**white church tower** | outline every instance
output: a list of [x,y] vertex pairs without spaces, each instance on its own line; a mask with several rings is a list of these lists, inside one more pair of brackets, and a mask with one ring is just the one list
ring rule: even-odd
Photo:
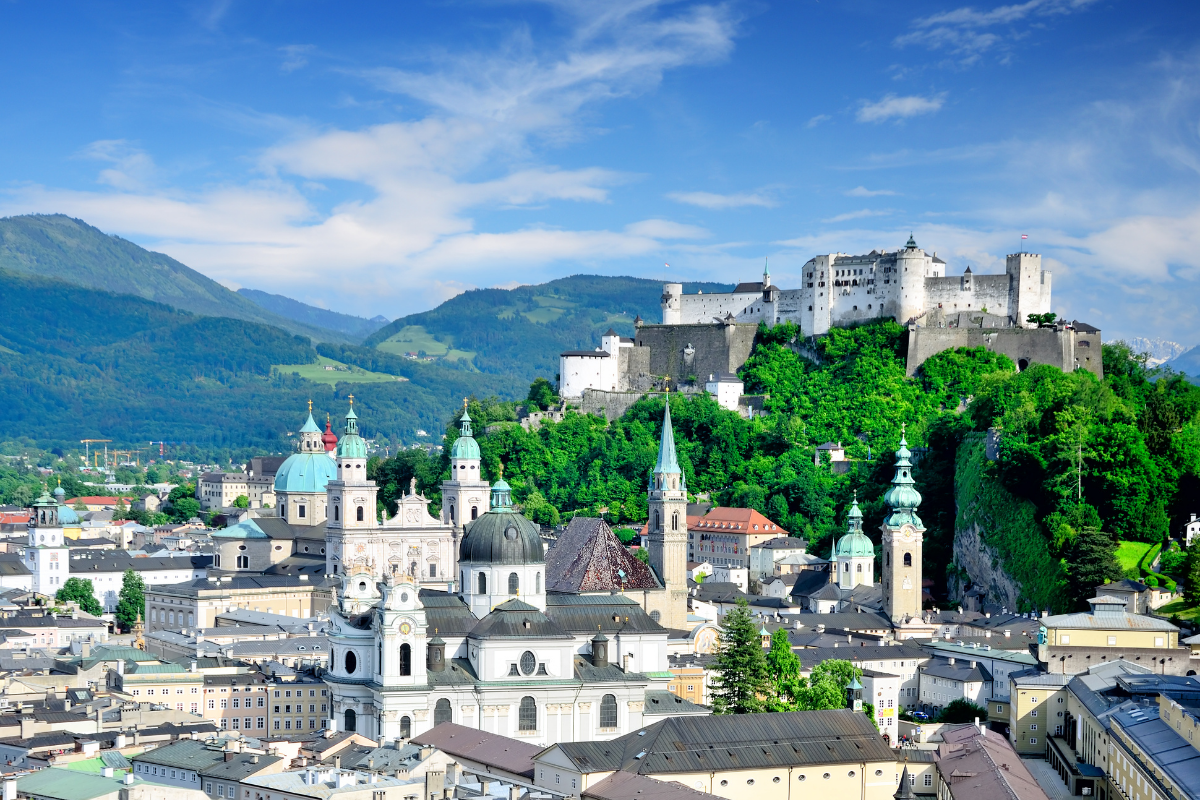
[[377,485],[366,477],[367,445],[359,434],[352,396],[351,406],[346,416],[345,432],[338,442],[335,460],[338,479],[327,483],[329,517],[326,526],[327,571],[332,574],[344,574],[351,571],[351,565],[366,566],[373,574],[380,575],[383,568],[381,564],[370,564],[370,538],[379,526],[377,519]]
[[480,449],[472,434],[471,420],[467,411],[467,400],[463,400],[460,435],[452,447],[450,456],[451,478],[442,484],[442,504],[441,521],[460,530],[470,523],[490,510],[489,501],[490,485],[482,479]]
[[842,589],[851,590],[860,585],[872,586],[874,582],[874,545],[862,530],[862,513],[858,507],[856,493],[848,517],[848,533],[839,540],[835,548],[836,578],[837,585]]
[[896,625],[902,625],[910,620],[919,618],[922,610],[922,557],[924,525],[915,512],[922,499],[915,487],[910,456],[903,432],[891,487],[883,499],[890,510],[881,526],[883,559],[882,580],[883,613]]
[[666,608],[659,621],[664,627],[678,629],[686,627],[687,589],[687,554],[688,544],[686,479],[677,459],[668,397],[665,407],[658,459],[655,466],[648,495],[648,549],[649,563],[668,593]]
[[26,556],[26,565],[32,573],[32,589],[35,593],[54,596],[69,576],[69,549],[65,546],[63,531],[58,520],[58,502],[45,490],[32,504],[32,515],[29,523]]

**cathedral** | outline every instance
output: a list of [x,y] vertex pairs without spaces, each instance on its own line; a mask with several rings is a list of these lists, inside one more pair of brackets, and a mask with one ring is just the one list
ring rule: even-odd
[[[408,739],[446,721],[543,744],[611,739],[667,716],[706,714],[710,711],[668,693],[667,626],[686,625],[686,486],[676,457],[669,408],[665,413],[659,456],[649,487],[651,570],[641,570],[604,524],[588,526],[567,549],[548,559],[538,526],[514,509],[510,487],[502,478],[490,487],[480,475],[480,453],[464,408],[461,432],[451,451],[451,479],[444,484],[442,519],[428,515],[428,501],[413,491],[400,501],[398,514],[381,525],[374,520],[376,486],[365,477],[365,452],[352,409],[335,455],[336,478],[327,483],[327,555],[337,594],[330,635],[331,659],[325,678],[331,693],[333,726],[380,741]],[[595,553],[611,553],[603,569],[595,569]],[[571,572],[586,563],[587,581]],[[654,597],[650,613],[638,598]]]

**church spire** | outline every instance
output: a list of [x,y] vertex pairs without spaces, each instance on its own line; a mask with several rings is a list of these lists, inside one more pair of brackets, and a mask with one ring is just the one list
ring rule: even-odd
[[906,523],[923,528],[923,524],[915,511],[923,499],[916,489],[912,473],[911,453],[908,448],[903,426],[900,448],[896,452],[895,472],[891,487],[884,497],[885,503],[891,510],[884,523],[889,526],[898,527]]
[[663,426],[657,463],[654,470],[655,474],[682,474],[678,463],[670,411],[670,403],[668,399],[665,406]]

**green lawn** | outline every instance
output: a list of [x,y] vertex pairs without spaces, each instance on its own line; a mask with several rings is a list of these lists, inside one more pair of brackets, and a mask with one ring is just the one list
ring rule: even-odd
[[1181,598],[1173,601],[1157,609],[1155,613],[1161,616],[1169,618],[1176,615],[1185,620],[1200,620],[1200,606],[1189,606],[1186,600]]
[[439,341],[422,326],[407,326],[377,346],[380,351],[402,356],[409,352],[425,352],[427,356],[438,357],[448,360],[471,360],[476,353],[469,351],[454,349],[452,339],[448,342]]
[[300,377],[315,382],[333,385],[341,382],[354,383],[392,383],[408,381],[407,378],[369,371],[321,356],[317,364],[274,365],[274,369],[285,374],[298,373]]
[[1119,541],[1116,556],[1118,562],[1125,576],[1137,580],[1142,574],[1140,568],[1142,559],[1153,549],[1162,545],[1136,541]]

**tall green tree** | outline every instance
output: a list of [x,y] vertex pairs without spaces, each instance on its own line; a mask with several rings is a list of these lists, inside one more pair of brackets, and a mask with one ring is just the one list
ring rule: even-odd
[[764,710],[764,699],[770,691],[766,660],[764,656],[760,636],[751,616],[747,601],[740,597],[735,607],[722,618],[719,647],[716,655],[712,685],[714,713],[725,714],[755,713]]
[[131,630],[138,617],[144,614],[145,600],[144,596],[145,584],[140,574],[130,569],[124,572],[118,598],[118,604],[115,615],[117,624],[126,632]]
[[1200,605],[1200,542],[1194,542],[1187,550],[1184,573],[1185,589],[1185,598],[1194,605]]
[[80,609],[89,614],[99,616],[103,614],[103,608],[95,597],[92,580],[73,577],[66,580],[56,594],[55,599],[61,602],[76,602]]
[[796,710],[838,709],[846,707],[846,687],[855,678],[861,677],[862,671],[847,660],[831,659],[816,665],[811,672],[807,681],[800,691]]
[[785,711],[794,710],[802,687],[802,679],[800,675],[800,661],[791,647],[787,629],[781,627],[772,634],[771,646],[766,656],[770,692],[766,700],[769,711]]
[[1076,609],[1083,609],[1086,605],[1086,599],[1093,596],[1093,591],[1095,587],[1123,578],[1122,572],[1116,558],[1116,541],[1112,535],[1093,527],[1086,527],[1076,535],[1068,558],[1071,596]]
[[184,497],[173,502],[170,510],[172,519],[177,522],[184,522],[189,519],[199,515],[200,509],[200,503],[195,498],[189,497]]
[[536,409],[544,411],[548,409],[551,404],[555,403],[558,399],[553,386],[546,378],[539,377],[534,380],[530,386],[527,398],[527,403]]
[[980,706],[965,698],[957,698],[946,705],[937,718],[937,722],[957,724],[970,723],[977,719],[984,721],[988,720],[988,712],[986,708]]

